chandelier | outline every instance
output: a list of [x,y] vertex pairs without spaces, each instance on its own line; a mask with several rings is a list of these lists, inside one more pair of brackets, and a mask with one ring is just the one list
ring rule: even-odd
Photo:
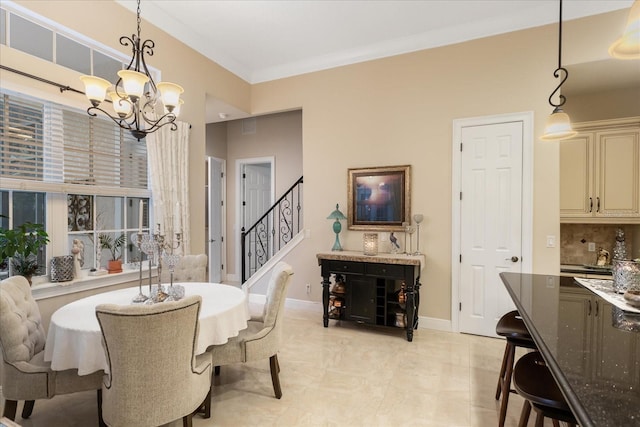
[[[132,47],[132,58],[126,68],[117,73],[119,77],[113,89],[111,82],[99,77],[85,75],[80,77],[85,86],[85,94],[93,106],[86,109],[89,115],[95,117],[98,111],[106,115],[122,128],[129,131],[138,141],[148,134],[156,131],[162,127],[171,124],[171,130],[177,130],[175,121],[183,101],[179,98],[184,89],[177,84],[166,82],[160,82],[156,84],[145,62],[145,54],[152,57],[155,44],[150,38],[141,43],[140,32],[140,0],[137,0],[137,33],[129,37],[123,35],[120,39],[120,45]],[[116,115],[111,114],[100,106],[108,95]],[[158,111],[160,107],[158,100],[162,102],[162,110]]]
[[559,13],[559,31],[558,54],[558,67],[553,73],[555,78],[560,78],[562,75],[562,79],[558,85],[549,97],[549,103],[554,109],[551,115],[548,117],[544,133],[541,137],[542,140],[549,141],[571,138],[577,134],[572,128],[569,116],[563,111],[562,107],[566,101],[566,97],[559,93],[559,101],[557,104],[553,102],[553,96],[560,90],[562,86],[568,78],[568,70],[562,66],[561,60],[562,54],[562,0],[560,0]]

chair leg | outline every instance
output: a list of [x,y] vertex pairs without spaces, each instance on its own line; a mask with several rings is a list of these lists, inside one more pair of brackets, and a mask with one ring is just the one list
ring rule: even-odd
[[553,426],[556,427],[560,427],[560,424],[558,420],[554,419],[552,419]]
[[183,417],[183,427],[192,427],[192,418],[193,414],[192,413]]
[[107,427],[106,423],[104,421],[102,414],[102,389],[98,389],[97,392],[97,399],[98,417],[99,427]]
[[523,406],[520,419],[519,422],[518,427],[525,427],[527,426],[531,410],[531,405],[529,401],[525,399]]
[[15,421],[16,414],[17,408],[17,403],[19,403],[15,400],[5,400],[4,410],[3,412],[3,416],[13,421]]
[[536,411],[537,413],[535,425],[535,427],[544,427],[544,416],[541,412],[537,411]]
[[279,365],[276,353],[274,355],[270,357],[270,368],[273,386],[276,398],[279,399],[282,397],[282,393],[278,374],[279,370]]
[[22,412],[22,418],[24,419],[28,419],[31,415],[32,414],[35,402],[34,400],[28,400],[24,402],[24,404]]
[[500,397],[502,389],[502,383],[506,369],[507,361],[509,350],[509,344],[507,340],[507,344],[505,346],[505,351],[503,357],[498,381],[496,391],[495,399],[498,400]]
[[513,371],[513,367],[514,363],[516,346],[508,341],[507,343],[508,351],[507,356],[505,373],[504,374],[504,378],[501,378],[501,386],[502,398],[499,416],[499,427],[504,427],[505,422],[508,403],[511,387],[511,379]]
[[220,366],[215,366],[214,370],[215,374],[215,376],[219,376],[220,374]]
[[203,404],[204,408],[203,414],[203,418],[208,419],[211,417],[211,402],[212,396],[213,382],[212,384]]

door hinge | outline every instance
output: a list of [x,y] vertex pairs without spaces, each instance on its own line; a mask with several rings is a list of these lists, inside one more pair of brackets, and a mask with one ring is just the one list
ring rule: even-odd
[[242,204],[242,206],[246,206],[246,201],[243,201]]
[[224,201],[221,201],[221,206],[224,206]]
[[224,236],[221,236],[220,240],[221,238],[221,242],[224,242]]
[[459,311],[462,311],[462,304],[463,303],[459,302]]
[[462,153],[463,149],[463,143],[460,143],[460,150]]
[[462,263],[462,256],[460,253],[459,258],[459,262]]
[[221,178],[224,178],[224,172],[221,172],[220,175]]
[[246,174],[244,172],[242,175],[243,180],[244,179],[246,178]]
[[221,264],[221,270],[224,270],[224,264]]
[[462,200],[462,192],[460,192],[459,195],[459,199]]

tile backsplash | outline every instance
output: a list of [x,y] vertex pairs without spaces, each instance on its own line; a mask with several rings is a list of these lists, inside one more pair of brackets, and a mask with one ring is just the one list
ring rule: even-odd
[[[619,228],[623,230],[625,234],[625,244],[628,258],[640,258],[640,225],[590,224],[561,224],[560,228],[561,240],[561,264],[576,264],[580,265],[587,264],[596,265],[598,249],[602,248],[610,252],[612,258],[615,243],[616,233]],[[588,245],[590,242],[595,243],[595,252],[588,252]]]

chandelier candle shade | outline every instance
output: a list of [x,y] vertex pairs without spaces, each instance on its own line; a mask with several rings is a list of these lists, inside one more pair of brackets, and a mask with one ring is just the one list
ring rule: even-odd
[[559,101],[557,104],[553,102],[553,96],[560,91],[561,87],[566,81],[568,77],[568,70],[562,66],[561,60],[562,56],[562,0],[559,0],[559,32],[558,55],[558,67],[553,73],[555,78],[561,78],[561,81],[549,97],[549,104],[555,108],[552,113],[548,118],[544,133],[541,139],[545,141],[552,141],[570,138],[578,134],[572,128],[569,116],[563,111],[562,107],[566,101],[566,97],[559,93]]
[[333,226],[333,230],[335,234],[335,241],[331,251],[341,251],[343,250],[340,243],[339,238],[339,233],[341,232],[342,226],[340,222],[341,220],[345,220],[347,219],[343,213],[339,209],[339,204],[336,204],[336,208],[326,219],[334,219]]
[[[152,56],[155,43],[149,39],[142,42],[140,36],[140,0],[137,0],[137,33],[129,37],[123,35],[120,39],[120,44],[126,47],[131,45],[132,57],[125,70],[118,71],[118,79],[112,91],[110,82],[100,77],[94,76],[80,76],[85,88],[85,93],[92,105],[86,112],[91,116],[97,116],[97,111],[102,112],[122,128],[129,131],[138,140],[166,125],[171,125],[172,131],[177,129],[175,121],[183,102],[180,98],[184,88],[176,84],[167,82],[160,82],[156,84],[148,69],[145,59],[145,55]],[[112,104],[115,115],[111,114],[100,106],[107,96]],[[161,112],[157,112],[158,101],[163,102]]]

